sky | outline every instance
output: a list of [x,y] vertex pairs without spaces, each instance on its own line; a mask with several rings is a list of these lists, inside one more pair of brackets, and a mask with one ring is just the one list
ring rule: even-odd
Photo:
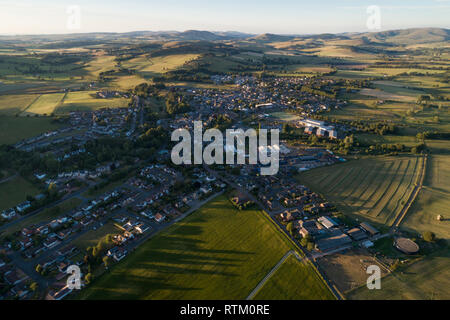
[[158,31],[206,30],[211,31],[237,31],[249,33],[306,34],[326,33],[359,32],[399,29],[415,27],[450,27],[450,0],[308,0],[230,0],[224,1],[210,0],[43,0],[0,0],[0,34],[47,34],[101,32]]

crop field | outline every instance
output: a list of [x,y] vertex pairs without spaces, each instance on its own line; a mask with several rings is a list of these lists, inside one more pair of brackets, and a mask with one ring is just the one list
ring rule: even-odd
[[61,106],[56,109],[56,113],[66,113],[72,111],[87,111],[94,110],[102,108],[117,108],[124,107],[128,106],[129,100],[124,98],[98,99],[95,96],[95,92],[83,91],[77,92],[71,92],[67,94]]
[[88,62],[84,69],[88,74],[90,78],[94,80],[98,77],[100,73],[108,71],[114,69],[115,63],[115,57],[104,54],[98,54],[98,55]]
[[377,99],[386,100],[402,101],[409,102],[413,102],[417,100],[417,97],[412,96],[408,95],[403,95],[385,91],[384,90],[376,89],[371,89],[365,88],[360,91],[361,95],[366,95],[372,97],[376,97]]
[[364,285],[357,289],[349,293],[348,298],[359,300],[376,300],[380,299],[387,300],[416,300],[420,299],[429,300],[446,300],[450,299],[450,252],[447,248],[443,250],[437,251],[419,261],[407,266],[402,266],[397,269],[395,273],[390,274],[381,279],[381,290],[370,290]]
[[[316,53],[320,56],[332,57],[347,58],[354,58],[366,60],[367,59],[373,59],[373,56],[369,54],[362,53],[355,51],[350,48],[330,45],[329,45],[319,48],[318,52],[314,52]],[[312,51],[316,51],[318,49],[311,49]]]
[[243,65],[243,61],[233,61],[233,60],[222,57],[215,57],[205,56],[207,57],[203,57],[199,60],[208,64],[208,70],[219,73],[229,72],[234,69],[238,67]]
[[[256,286],[284,255],[288,251],[293,249],[293,245],[269,220],[265,213],[258,210],[250,210],[240,211],[234,208],[225,196],[220,196],[188,217],[160,233],[140,246],[124,260],[119,263],[81,292],[77,298],[86,299],[245,299]],[[311,286],[322,292],[326,291],[325,283],[321,286],[315,279]],[[310,287],[309,281],[303,286]]]
[[24,139],[30,138],[41,134],[45,132],[58,129],[61,125],[52,123],[50,118],[45,118],[23,117],[14,117],[0,116],[0,145],[5,144],[13,144],[18,142]]
[[379,145],[386,144],[395,144],[399,143],[404,145],[407,147],[412,147],[417,145],[417,141],[416,137],[412,136],[404,135],[387,135],[381,136],[368,133],[359,133],[355,135],[355,136],[360,143],[367,146],[372,145],[381,144]]
[[366,97],[366,99],[351,100],[352,104],[349,105],[344,108],[338,110],[334,110],[329,113],[329,117],[333,119],[348,120],[367,120],[372,119],[381,120],[394,120],[396,116],[390,111],[379,108],[377,109],[367,106],[374,101],[372,98]]
[[171,55],[159,57],[153,57],[141,56],[130,60],[126,62],[124,62],[124,66],[131,69],[135,69],[136,71],[144,76],[151,76],[156,75],[180,68],[186,63],[197,59],[201,55],[195,54],[181,54],[177,55]]
[[64,93],[58,93],[54,94],[48,94],[42,95],[27,108],[21,115],[28,115],[26,114],[35,115],[35,114],[42,115],[48,115],[52,114],[57,107],[61,102],[65,95]]
[[406,96],[411,96],[415,98],[422,94],[426,94],[427,93],[419,88],[418,88],[410,86],[398,81],[375,81],[374,83],[376,88],[377,88],[386,92],[388,92],[394,94]]
[[114,88],[120,90],[126,90],[133,89],[138,85],[144,83],[149,83],[149,81],[148,81],[137,74],[132,74],[134,75],[124,75],[113,79],[113,80],[108,83],[109,88]]
[[[450,193],[441,192],[431,189],[424,188],[420,192],[418,196],[410,208],[406,217],[403,222],[402,227],[422,233],[425,231],[430,231],[436,234],[437,238],[450,239]],[[438,221],[436,217],[440,214],[444,217],[444,221]]]
[[[61,63],[59,64],[49,63],[40,58],[33,55],[3,55],[0,64],[0,78],[7,80],[20,82],[34,80],[67,81],[84,74],[84,71],[80,68],[80,64],[76,63]],[[35,69],[39,69],[39,73],[34,72]]]
[[27,195],[36,196],[40,191],[29,182],[21,177],[16,177],[16,178],[0,184],[0,211],[13,207],[25,201],[27,196]]
[[0,115],[6,115],[10,116],[18,114],[26,108],[32,103],[39,97],[38,95],[28,94],[21,95],[0,95]]
[[312,265],[304,261],[300,262],[292,255],[287,258],[276,272],[267,281],[259,291],[254,298],[256,300],[334,300],[335,298],[331,292],[327,288],[323,286],[323,281],[317,273]]
[[301,64],[299,65],[290,65],[285,68],[289,71],[297,72],[302,73],[325,73],[330,72],[333,70],[328,66],[317,66],[313,65],[307,66]]
[[307,171],[298,176],[299,181],[320,193],[336,205],[343,213],[366,219],[381,225],[391,225],[396,217],[400,212],[414,188],[422,162],[417,156],[403,156],[401,157],[388,157],[368,158],[361,160],[355,160],[342,164]]
[[450,179],[450,156],[446,155],[432,155],[428,164],[427,173],[424,183],[425,186],[435,189],[439,191],[446,192],[450,193],[450,187],[449,183]]
[[[450,176],[450,156],[446,155],[431,155],[428,161],[426,174],[424,182],[424,187],[420,192],[417,198],[412,205],[402,225],[405,229],[413,230],[421,233],[425,231],[431,231],[439,238],[450,240],[450,187],[448,183]],[[445,218],[441,221],[436,220],[439,214]]]

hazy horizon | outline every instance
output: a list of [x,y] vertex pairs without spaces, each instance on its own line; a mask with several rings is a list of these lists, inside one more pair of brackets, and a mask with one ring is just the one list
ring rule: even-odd
[[[0,35],[29,35],[103,33],[121,33],[145,31],[175,31],[198,30],[214,32],[223,32],[230,31],[257,34],[266,33],[299,35],[310,34],[379,31],[414,28],[449,28],[448,18],[450,11],[450,0],[406,1],[402,0],[388,1],[345,0],[338,3],[328,0],[312,4],[306,1],[281,0],[276,3],[267,0],[257,1],[253,0],[245,1],[230,0],[225,3],[213,3],[203,0],[184,1],[176,0],[169,0],[162,3],[155,1],[131,0],[126,2],[115,0],[108,1],[104,0],[93,1],[81,0],[62,1],[48,0],[35,1],[25,0],[0,0]],[[367,8],[374,5],[379,7],[379,26],[375,29],[368,28],[367,21],[374,12]],[[76,16],[77,22],[74,28],[68,27],[68,21]]]

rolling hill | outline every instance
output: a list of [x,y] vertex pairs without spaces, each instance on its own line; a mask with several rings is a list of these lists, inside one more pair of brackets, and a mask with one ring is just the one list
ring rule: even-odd
[[365,33],[356,35],[355,38],[359,38],[364,37],[368,39],[373,42],[386,42],[401,45],[419,44],[426,43],[442,42],[450,40],[450,29],[434,28],[415,28],[413,29],[394,30],[372,33]]

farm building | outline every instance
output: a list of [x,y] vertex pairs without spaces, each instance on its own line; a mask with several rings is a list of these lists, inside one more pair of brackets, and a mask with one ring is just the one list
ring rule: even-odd
[[316,222],[312,220],[310,221],[300,221],[299,224],[300,228],[299,233],[304,237],[306,237],[308,235],[314,235],[319,233],[319,229]]
[[321,216],[323,217],[318,218],[318,220],[325,228],[330,229],[338,226],[338,223],[331,218],[326,216]]
[[319,251],[323,252],[331,250],[342,246],[347,245],[352,243],[352,241],[350,237],[339,230],[335,230],[329,237],[321,239],[316,241],[316,247]]
[[356,241],[360,241],[368,238],[367,234],[359,228],[355,227],[355,228],[350,229],[347,233],[350,237]]
[[360,224],[360,226],[363,230],[367,232],[372,236],[379,234],[379,231],[373,227],[369,224],[365,222],[364,222]]
[[310,134],[315,134],[318,136],[333,138],[337,138],[337,132],[334,126],[328,126],[324,123],[326,122],[316,120],[308,119],[298,121],[300,125],[305,127],[305,133]]

